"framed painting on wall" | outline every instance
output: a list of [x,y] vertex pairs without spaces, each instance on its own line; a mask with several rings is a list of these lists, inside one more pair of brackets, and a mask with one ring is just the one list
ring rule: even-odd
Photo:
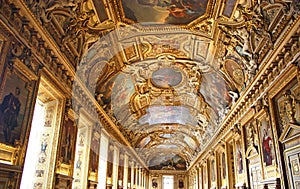
[[263,158],[262,159],[265,166],[270,166],[274,164],[275,157],[274,146],[274,142],[273,137],[272,130],[271,126],[269,122],[266,118],[264,118],[259,122],[260,126],[260,140],[261,150]]
[[68,118],[69,119],[65,120],[63,129],[62,133],[62,141],[61,152],[62,162],[68,165],[71,165],[74,159],[75,144],[76,138],[76,129],[74,121],[72,119]]
[[183,179],[179,179],[178,187],[181,189],[184,188],[184,183]]
[[222,179],[226,179],[227,178],[226,165],[226,160],[225,153],[224,151],[221,155],[221,165],[222,175]]
[[92,134],[92,138],[90,150],[90,168],[93,172],[97,172],[98,170],[99,158],[100,142],[100,133],[98,131],[94,130]]
[[158,183],[156,178],[155,178],[153,179],[152,180],[152,188],[157,188],[158,187]]
[[263,175],[265,179],[268,178],[275,177],[276,175],[276,159],[274,142],[273,131],[269,118],[269,114],[263,110],[262,110],[260,114],[257,119],[258,123],[259,141],[260,151],[263,168]]
[[25,135],[28,118],[30,111],[29,106],[32,100],[32,89],[33,83],[24,75],[18,69],[14,68],[11,70],[6,67],[3,74],[4,76],[1,84],[0,103],[0,142],[11,146],[15,146],[17,142],[23,140],[21,137]]
[[242,174],[244,170],[243,169],[243,155],[242,150],[241,143],[240,141],[236,141],[236,169],[238,174]]

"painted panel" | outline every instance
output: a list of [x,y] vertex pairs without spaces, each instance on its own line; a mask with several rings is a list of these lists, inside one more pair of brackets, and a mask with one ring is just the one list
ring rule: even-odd
[[242,174],[244,170],[243,169],[243,155],[240,141],[237,141],[236,144],[236,166],[237,172],[238,174]]
[[173,68],[161,68],[157,70],[152,74],[151,80],[155,86],[162,87],[162,88],[166,88],[173,87],[179,84],[182,80],[182,75],[180,71]]
[[191,115],[190,111],[188,108],[180,106],[149,106],[151,107],[147,108],[147,113],[139,119],[139,124],[143,125],[144,124],[154,125],[157,124],[170,124],[175,123],[185,125],[192,125],[196,126],[197,125],[197,121],[195,117]]
[[61,155],[63,163],[65,163],[71,165],[74,158],[72,154],[74,154],[75,150],[76,131],[76,129],[74,125],[74,121],[70,119],[66,120],[65,120],[63,129],[62,140]]
[[147,22],[149,23],[164,24],[162,23],[169,24],[186,24],[205,14],[206,8],[209,0],[197,0],[195,1],[189,0],[184,1],[170,0],[124,0],[122,1],[125,17],[130,19],[136,22],[143,23]]
[[214,109],[216,113],[220,114],[224,114],[226,109],[230,104],[231,102],[231,98],[229,94],[230,87],[228,85],[220,74],[214,71],[214,72],[207,73],[203,74],[203,79],[200,88],[200,92],[203,96],[204,97],[206,102]]
[[93,131],[92,136],[91,146],[90,151],[89,170],[94,171],[92,172],[97,172],[98,170],[99,157],[100,143],[100,137],[98,132],[97,131]]
[[[15,140],[20,140],[21,133],[22,131],[22,127],[25,116],[27,102],[29,95],[29,91],[27,88],[27,83],[18,75],[14,73],[6,72],[6,81],[3,88],[1,97],[0,98],[1,102],[0,107],[0,142],[5,143],[10,145],[14,145]],[[3,87],[3,82],[2,85]]]
[[225,63],[225,71],[235,83],[237,88],[240,90],[241,90],[244,85],[245,80],[245,76],[243,71],[241,67],[236,61],[232,60],[227,60]]
[[169,154],[161,157],[158,156],[152,159],[150,162],[149,168],[152,170],[186,170],[186,162],[183,158],[178,155]]
[[261,131],[261,142],[263,158],[263,161],[266,166],[269,166],[275,163],[275,157],[274,144],[272,135],[272,131],[271,126],[269,123],[266,119],[263,119],[261,122],[260,133]]
[[134,85],[130,75],[121,73],[122,74],[120,74],[113,78],[107,83],[103,86],[102,90],[104,94],[101,98],[104,104],[109,105],[111,105],[111,107],[113,111],[117,118],[119,118],[118,113],[122,110],[126,109],[130,109],[128,104],[132,95],[133,95],[135,91],[134,89]]

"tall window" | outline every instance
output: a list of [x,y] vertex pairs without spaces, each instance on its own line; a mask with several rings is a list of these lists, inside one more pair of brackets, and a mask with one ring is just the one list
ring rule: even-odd
[[168,175],[163,175],[163,189],[174,189],[174,176]]

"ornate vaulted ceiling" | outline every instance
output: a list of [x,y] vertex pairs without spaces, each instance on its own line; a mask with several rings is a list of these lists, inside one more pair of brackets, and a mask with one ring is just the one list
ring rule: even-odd
[[[123,134],[150,168],[155,169],[175,169],[184,170],[206,144],[219,126],[234,100],[238,97],[238,93],[244,81],[244,74],[241,67],[235,59],[226,61],[227,70],[221,70],[219,61],[216,55],[217,38],[219,30],[216,18],[217,14],[224,21],[232,21],[232,13],[236,8],[236,1],[230,0],[226,4],[213,1],[165,1],[125,0],[116,5],[116,16],[120,18],[119,23],[123,28],[115,30],[94,44],[82,63],[89,62],[95,62],[89,76],[101,75],[90,83],[96,91],[97,99],[111,118],[117,123]],[[106,53],[111,53],[108,59]],[[238,17],[234,19],[242,19]]]
[[[266,33],[254,23],[253,10],[258,9],[258,3],[233,0],[223,1],[167,1],[123,0],[113,6],[115,10],[114,14],[105,17],[117,17],[119,27],[114,30],[95,43],[83,59],[82,65],[90,62],[92,66],[87,78],[93,78],[87,81],[95,90],[97,100],[140,156],[151,169],[171,169],[184,170],[205,146],[216,131],[221,125],[224,118],[239,96],[245,86],[245,82],[250,80],[257,68],[255,63],[256,59],[254,51],[262,42]],[[277,15],[282,5],[270,5],[271,2],[264,1],[262,5],[270,7],[270,15],[267,21],[271,22],[271,16]],[[261,4],[258,11],[266,11]],[[266,12],[261,12],[259,16],[263,17]],[[255,33],[254,29],[260,30]],[[97,16],[101,17],[99,11]],[[97,10],[104,10],[99,7]]]
[[[62,42],[62,50],[70,60],[76,60],[80,62],[77,67],[77,75],[86,85],[107,114],[130,144],[149,167],[153,169],[173,169],[184,170],[208,144],[215,133],[222,125],[224,119],[255,75],[263,58],[273,44],[275,39],[282,29],[280,25],[285,24],[284,13],[293,6],[292,2],[264,0],[259,1],[251,0],[126,0],[119,1],[99,0],[86,0],[84,1],[51,1],[35,6],[34,2],[27,2],[33,12],[40,12],[40,22],[46,23],[51,21],[52,25],[47,28],[55,40]],[[51,32],[54,27],[60,28],[59,32]],[[57,40],[57,35],[63,35],[62,40]]]

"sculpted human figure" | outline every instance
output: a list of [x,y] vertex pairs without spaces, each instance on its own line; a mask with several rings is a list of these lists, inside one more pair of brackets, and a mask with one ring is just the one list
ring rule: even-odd
[[[295,109],[295,100],[296,100],[294,96],[292,95],[290,90],[288,90],[283,94],[284,98],[284,107],[285,111],[283,112],[285,112],[289,122],[292,123],[296,123],[295,114],[296,114]],[[283,121],[284,123],[286,122],[284,121]]]

